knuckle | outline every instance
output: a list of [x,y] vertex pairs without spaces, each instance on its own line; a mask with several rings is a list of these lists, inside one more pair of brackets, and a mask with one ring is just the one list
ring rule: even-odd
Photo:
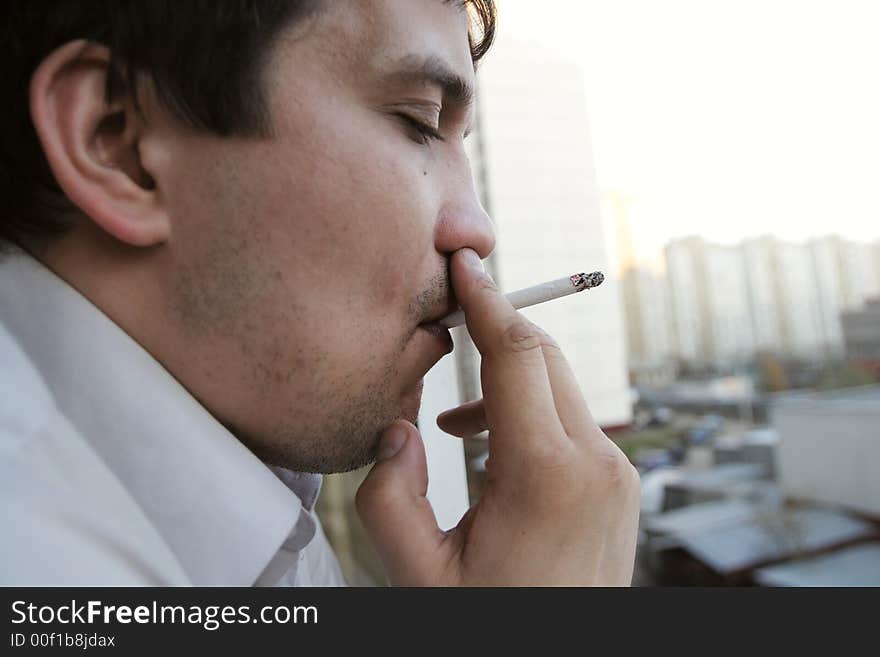
[[473,284],[478,292],[486,292],[501,293],[493,278],[488,273],[484,272],[476,277]]
[[504,351],[517,353],[531,351],[542,348],[545,343],[545,334],[535,325],[522,317],[518,317],[502,333],[501,347]]
[[630,463],[629,466],[629,475],[632,486],[635,490],[640,491],[642,486],[641,482],[641,478],[639,473],[636,467]]
[[615,445],[611,444],[597,454],[596,459],[600,474],[604,482],[614,488],[621,488],[628,487],[634,482],[633,473],[635,470],[627,458]]
[[536,325],[533,325],[537,331],[539,331],[541,335],[543,340],[542,345],[545,349],[550,349],[561,353],[561,348],[557,341],[548,333],[542,328]]

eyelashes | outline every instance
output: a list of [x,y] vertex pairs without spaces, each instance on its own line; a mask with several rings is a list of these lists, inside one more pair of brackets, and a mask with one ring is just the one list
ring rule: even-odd
[[396,113],[396,115],[404,123],[411,133],[410,137],[419,144],[424,145],[428,145],[433,141],[443,141],[444,137],[437,129],[405,113]]

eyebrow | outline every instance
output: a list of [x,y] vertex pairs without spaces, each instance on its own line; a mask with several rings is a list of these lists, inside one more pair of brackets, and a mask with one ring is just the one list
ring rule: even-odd
[[461,105],[468,106],[473,103],[474,95],[473,87],[462,77],[456,73],[444,60],[437,56],[429,56],[409,55],[400,59],[393,71],[382,75],[383,80],[392,83],[425,84],[434,85],[441,89],[444,98]]

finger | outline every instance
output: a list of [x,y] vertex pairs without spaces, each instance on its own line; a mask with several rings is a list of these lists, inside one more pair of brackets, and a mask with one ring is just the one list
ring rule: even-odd
[[[605,436],[593,419],[570,364],[552,336],[546,335],[543,350],[556,409],[564,430],[571,438],[595,438],[604,440]],[[437,417],[437,424],[446,433],[460,437],[471,437],[489,429],[482,400],[475,400],[443,412]]]
[[391,583],[397,585],[422,585],[431,582],[439,568],[450,560],[443,543],[444,533],[439,529],[431,506],[426,496],[428,479],[424,446],[417,429],[409,423],[399,419],[386,429],[379,447],[379,459],[361,485],[356,496],[356,507],[364,526],[384,565]]
[[605,436],[594,420],[570,364],[555,340],[547,334],[542,348],[553,395],[556,410],[566,434],[573,439],[587,439],[606,440]]
[[[591,438],[605,440],[605,436],[594,420],[567,359],[552,337],[548,335],[543,350],[556,409],[564,430],[571,438]],[[460,437],[471,437],[489,429],[483,399],[464,403],[457,407],[443,412],[437,418],[438,427],[448,434]]]
[[517,312],[482,269],[482,265],[476,253],[469,249],[462,249],[453,254],[450,266],[451,276],[456,296],[465,315],[468,330],[482,356],[481,378],[486,416],[494,437],[503,442],[510,440],[524,447],[537,446],[545,450],[547,441],[565,436],[557,414],[542,348],[544,334]]
[[487,423],[483,399],[466,403],[456,408],[441,413],[437,419],[438,427],[446,433],[460,437],[470,437],[485,431],[489,428]]

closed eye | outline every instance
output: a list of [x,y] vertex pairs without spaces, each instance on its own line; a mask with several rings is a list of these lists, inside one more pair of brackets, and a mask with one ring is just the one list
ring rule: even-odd
[[394,115],[400,118],[411,131],[411,138],[418,143],[424,145],[429,145],[432,140],[443,141],[444,137],[436,128],[405,113],[399,112]]

